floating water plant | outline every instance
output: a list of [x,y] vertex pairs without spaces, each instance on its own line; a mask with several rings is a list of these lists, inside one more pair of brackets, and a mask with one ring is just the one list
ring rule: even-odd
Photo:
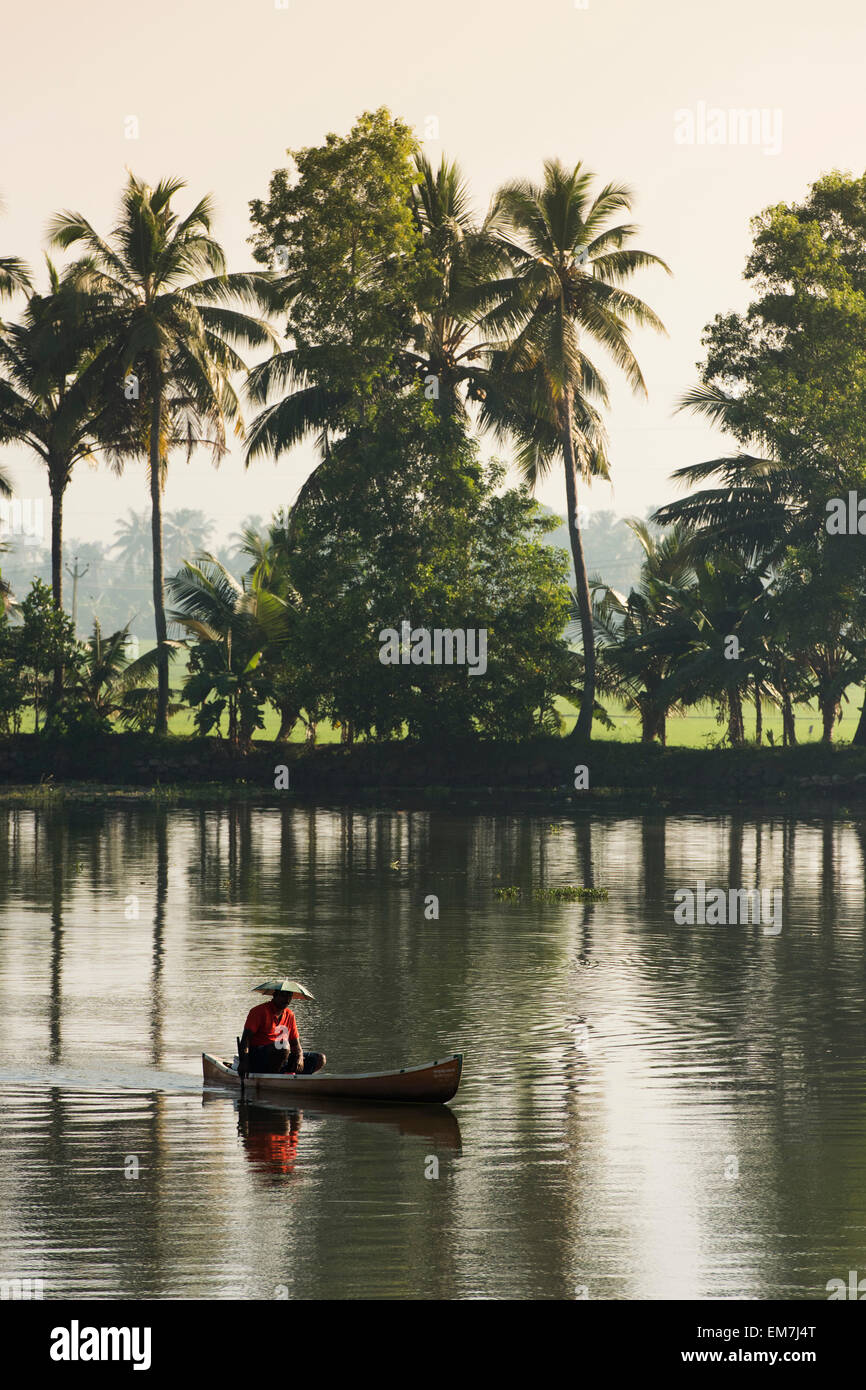
[[[538,902],[578,902],[607,901],[609,891],[605,888],[597,888],[569,885],[533,890],[533,899]],[[494,896],[501,901],[520,901],[522,896],[522,890],[519,886],[495,887]]]
[[535,901],[546,902],[573,902],[604,901],[608,900],[608,890],[604,888],[597,888],[569,885],[564,885],[555,887],[534,890],[533,897]]

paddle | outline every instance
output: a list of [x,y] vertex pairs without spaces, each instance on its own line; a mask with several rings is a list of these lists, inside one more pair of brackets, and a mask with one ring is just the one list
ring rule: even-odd
[[241,1042],[240,1038],[236,1037],[236,1042],[238,1050],[238,1072],[240,1080],[241,1095],[244,1096],[245,1076],[245,1070],[243,1064],[243,1057],[241,1047]]

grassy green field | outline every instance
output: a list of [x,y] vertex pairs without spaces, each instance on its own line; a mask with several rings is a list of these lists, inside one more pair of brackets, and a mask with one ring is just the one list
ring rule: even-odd
[[[695,707],[680,717],[670,717],[667,726],[668,746],[703,748],[716,746],[725,738],[727,725],[717,723],[713,708],[709,705]],[[630,742],[640,742],[640,722],[638,716],[627,711],[621,702],[611,699],[602,701],[615,726],[611,731],[596,721],[593,731],[593,738]],[[864,696],[863,690],[852,687],[843,706],[843,717],[834,730],[834,742],[850,742],[857,725]],[[795,722],[798,741],[804,743],[820,741],[822,729],[820,715],[816,707],[803,705],[795,707]],[[782,746],[782,713],[765,703],[763,710],[764,743],[770,731],[776,745]],[[194,712],[188,709],[171,716],[170,731],[179,734],[194,733]],[[265,728],[256,737],[271,740],[276,736],[280,721],[276,712],[269,707],[265,714]],[[340,734],[327,720],[317,726],[317,743],[339,742]],[[175,656],[171,673],[172,687],[179,690],[184,676],[184,660]],[[566,731],[570,731],[576,714],[576,708],[567,701],[557,701],[557,707],[566,721]],[[754,739],[755,717],[753,704],[747,702],[744,707],[747,739]],[[292,733],[291,742],[304,742],[306,727],[300,720]]]
[[[669,718],[667,725],[667,741],[669,746],[703,748],[715,746],[726,736],[727,724],[718,724],[713,708],[696,706],[683,716]],[[615,725],[614,731],[607,730],[596,722],[593,731],[594,739],[612,739],[623,742],[640,740],[640,724],[637,716],[627,713],[617,702],[605,701],[605,705]],[[850,742],[856,728],[863,699],[862,690],[851,690],[849,694],[849,702],[843,705],[842,719],[834,728],[834,742]],[[816,708],[806,705],[795,708],[795,724],[798,742],[805,743],[820,741],[822,732],[821,718]],[[782,744],[782,720],[780,712],[766,705],[763,709],[763,732],[765,743],[770,730],[777,747]],[[747,740],[753,740],[755,733],[755,714],[753,704],[743,706]]]
[[[726,724],[718,724],[712,706],[696,706],[682,716],[669,718],[667,726],[667,742],[670,747],[706,748],[716,746],[726,737]],[[640,723],[637,716],[626,711],[620,702],[608,698],[603,702],[614,724],[611,731],[596,721],[593,731],[594,739],[627,742],[640,742]],[[856,728],[864,696],[862,689],[852,688],[843,707],[842,719],[834,731],[834,742],[849,743]],[[804,705],[795,708],[797,738],[802,744],[821,740],[821,720],[817,708]],[[764,742],[770,730],[777,747],[782,745],[782,713],[765,704],[763,712]],[[172,733],[179,735],[195,734],[193,709],[184,708],[171,716],[169,726]],[[269,706],[265,712],[265,728],[256,735],[257,740],[274,740],[281,722],[276,711]],[[172,656],[170,680],[173,691],[181,689],[185,673],[185,662],[181,655]],[[324,720],[317,726],[317,743],[326,744],[340,741],[340,731]],[[566,721],[566,732],[571,729],[577,711],[568,701],[558,701],[558,709]],[[754,707],[747,702],[744,707],[747,740],[754,738]],[[291,742],[302,743],[306,735],[306,726],[299,720],[291,736]],[[32,716],[28,714],[22,723],[22,732],[32,732]],[[141,643],[142,653],[153,644]]]
[[[695,708],[682,716],[669,718],[666,737],[670,746],[703,748],[717,745],[726,735],[726,725],[718,723],[711,706]],[[610,731],[596,721],[592,736],[597,739],[627,742],[640,742],[640,725],[638,717],[627,712],[619,702],[607,700],[605,705],[615,727]],[[849,702],[843,706],[843,717],[834,732],[834,742],[850,742],[858,721],[864,692],[857,690],[849,693]],[[808,706],[797,706],[795,714],[797,737],[802,744],[821,740],[821,721],[817,710]],[[782,745],[782,722],[780,712],[765,706],[763,713],[764,741],[771,730],[776,744]],[[170,730],[178,734],[194,733],[193,711],[185,710],[171,717]],[[262,739],[273,739],[278,731],[279,717],[270,707],[265,714],[265,729],[256,736]],[[325,720],[317,728],[317,743],[339,742],[340,733]],[[754,738],[754,706],[745,705],[746,739]],[[566,721],[566,729],[570,730],[576,711],[568,702],[559,702],[559,708]],[[299,721],[292,734],[292,742],[304,742],[306,727]]]

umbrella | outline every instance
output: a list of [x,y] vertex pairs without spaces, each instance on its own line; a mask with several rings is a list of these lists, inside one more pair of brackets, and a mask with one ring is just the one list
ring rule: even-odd
[[290,1000],[295,997],[312,1001],[315,997],[298,981],[286,979],[269,980],[255,987],[253,992],[259,992],[272,995],[278,992],[283,992],[289,994]]

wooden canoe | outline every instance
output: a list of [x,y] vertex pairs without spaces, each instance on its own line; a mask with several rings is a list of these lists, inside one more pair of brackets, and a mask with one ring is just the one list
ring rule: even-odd
[[[244,1089],[253,1095],[260,1093],[295,1099],[302,1105],[304,1096],[329,1096],[351,1099],[398,1103],[445,1103],[456,1094],[461,1078],[463,1054],[455,1054],[447,1059],[394,1072],[347,1075],[334,1075],[323,1071],[306,1076],[261,1073],[247,1075]],[[233,1064],[202,1053],[203,1074],[205,1083],[239,1087],[240,1081]]]

